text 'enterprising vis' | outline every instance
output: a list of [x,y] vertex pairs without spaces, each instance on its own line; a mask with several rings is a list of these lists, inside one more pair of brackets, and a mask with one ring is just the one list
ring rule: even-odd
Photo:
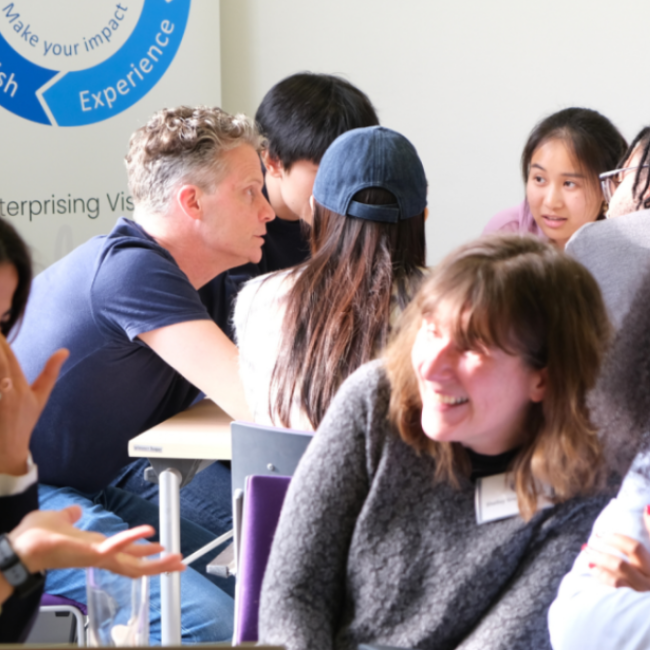
[[[8,217],[28,216],[30,223],[36,217],[45,217],[57,215],[75,215],[86,216],[90,219],[97,219],[101,212],[101,200],[97,197],[84,198],[78,197],[72,197],[70,193],[64,198],[57,198],[53,193],[49,199],[6,200],[0,197],[0,217],[4,218]],[[122,214],[133,211],[134,207],[132,196],[121,191],[114,194],[106,193],[106,199],[110,212]]]

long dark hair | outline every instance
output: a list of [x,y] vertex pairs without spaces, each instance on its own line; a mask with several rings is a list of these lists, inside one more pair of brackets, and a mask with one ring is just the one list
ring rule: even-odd
[[[404,309],[417,288],[425,261],[424,213],[397,223],[382,223],[348,217],[328,210],[316,202],[311,233],[312,258],[292,271],[295,282],[288,295],[280,350],[272,376],[270,396],[277,396],[277,403],[269,405],[272,418],[289,427],[291,407],[297,400],[313,427],[317,428],[341,382],[362,364],[376,357],[386,343],[390,329],[392,308]],[[357,192],[354,201],[375,205],[395,204],[395,197],[385,189],[371,188]]]
[[[521,172],[525,184],[528,179],[532,157],[536,149],[549,140],[558,139],[564,141],[574,155],[579,166],[599,191],[598,178],[599,174],[616,168],[627,147],[626,141],[610,120],[595,110],[584,108],[572,107],[557,112],[540,121],[533,129],[524,147],[521,158]],[[605,204],[597,218],[604,219]]]
[[21,318],[24,312],[31,286],[32,276],[32,268],[30,252],[27,246],[13,226],[7,221],[0,219],[0,264],[12,264],[16,270],[18,277],[18,284],[13,296],[10,312],[8,318],[0,323],[0,331],[6,338],[12,329]]

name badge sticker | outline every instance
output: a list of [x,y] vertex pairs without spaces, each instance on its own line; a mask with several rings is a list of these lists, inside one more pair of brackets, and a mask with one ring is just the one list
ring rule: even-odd
[[[482,524],[519,515],[519,511],[516,492],[510,487],[506,472],[495,475],[477,479],[475,493],[475,507],[477,524]],[[552,503],[541,494],[538,500],[538,509],[551,507]]]
[[481,524],[515,516],[519,514],[516,492],[508,484],[506,472],[496,475],[477,479],[475,493],[475,507],[477,524]]

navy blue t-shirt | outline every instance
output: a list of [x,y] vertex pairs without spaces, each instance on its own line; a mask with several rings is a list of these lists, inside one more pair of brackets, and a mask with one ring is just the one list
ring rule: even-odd
[[33,381],[51,354],[63,346],[71,352],[32,436],[31,447],[41,483],[72,487],[84,492],[95,492],[106,486],[129,460],[127,446],[131,438],[188,407],[199,391],[137,338],[139,334],[176,323],[212,318],[199,295],[171,256],[137,225],[121,218],[109,235],[93,238],[36,277],[22,325],[12,346],[29,381]]

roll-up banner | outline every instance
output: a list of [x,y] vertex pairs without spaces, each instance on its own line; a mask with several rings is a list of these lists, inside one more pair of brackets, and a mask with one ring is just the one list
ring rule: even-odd
[[0,0],[0,170],[0,216],[13,224],[32,247],[37,272],[96,234],[108,233],[119,216],[132,216],[133,204],[127,189],[124,159],[130,135],[158,109],[180,105],[220,105],[219,0],[12,0]]

